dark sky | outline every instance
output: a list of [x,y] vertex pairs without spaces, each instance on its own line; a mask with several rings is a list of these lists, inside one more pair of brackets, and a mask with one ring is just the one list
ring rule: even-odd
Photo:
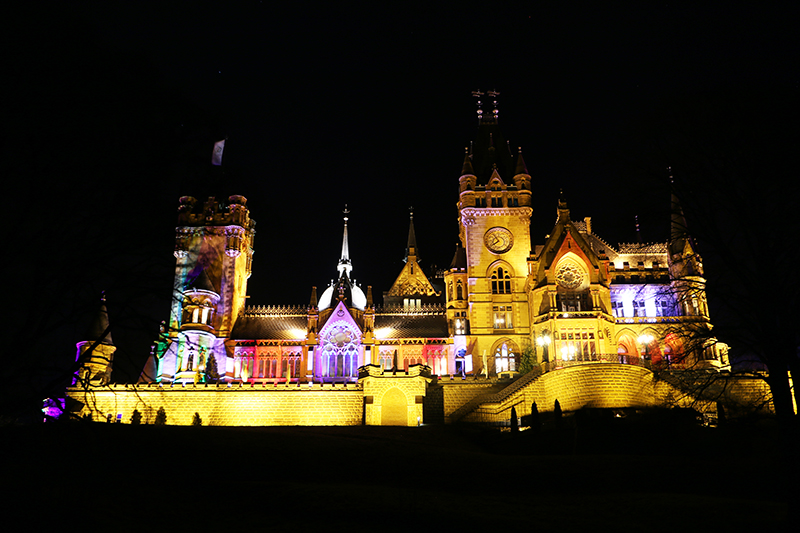
[[[560,2],[548,7],[526,2],[470,4],[454,9],[411,3],[352,10],[337,5],[323,10],[311,4],[275,8],[273,2],[150,4],[108,1],[91,7],[60,4],[10,14],[5,78],[12,94],[6,104],[6,173],[13,184],[7,199],[15,225],[12,270],[20,272],[9,289],[22,310],[14,316],[30,339],[56,339],[38,350],[58,360],[77,341],[101,290],[107,291],[119,351],[138,362],[168,310],[177,198],[245,195],[258,228],[250,292],[252,304],[305,304],[312,285],[324,286],[334,274],[341,244],[341,210],[349,204],[351,256],[357,281],[381,294],[400,271],[412,204],[423,267],[449,264],[457,237],[457,182],[464,151],[477,130],[473,90],[499,90],[500,122],[512,148],[522,147],[534,185],[533,245],[540,243],[552,227],[559,188],[564,190],[574,218],[593,217],[595,231],[611,243],[635,241],[634,216],[639,215],[644,241],[666,241],[668,193],[665,169],[681,160],[663,140],[664,132],[690,134],[682,117],[703,115],[709,107],[717,109],[705,123],[714,132],[727,127],[713,118],[773,99],[795,105],[798,87],[796,11],[779,6],[738,7],[648,2],[625,6]],[[213,142],[228,138],[223,168],[209,165]]]

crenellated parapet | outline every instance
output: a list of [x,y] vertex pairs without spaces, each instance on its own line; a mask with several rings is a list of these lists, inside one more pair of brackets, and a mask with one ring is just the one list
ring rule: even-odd
[[186,196],[180,198],[178,222],[178,226],[223,226],[236,225],[250,230],[253,224],[249,216],[249,211],[246,206],[247,200],[243,195],[233,195],[228,198],[227,204],[217,201],[215,197],[210,197],[200,206],[194,197]]

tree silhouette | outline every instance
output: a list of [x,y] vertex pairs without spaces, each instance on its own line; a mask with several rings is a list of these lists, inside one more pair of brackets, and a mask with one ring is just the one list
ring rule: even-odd
[[[698,284],[686,276],[679,298],[689,301],[695,291],[707,293],[715,326],[713,331],[704,323],[684,324],[673,329],[691,350],[701,354],[720,339],[731,345],[734,371],[765,370],[775,410],[780,420],[788,421],[794,418],[787,371],[800,376],[798,324],[800,320],[800,284],[794,282],[796,266],[800,261],[800,248],[795,243],[800,224],[793,215],[800,192],[794,169],[796,142],[784,132],[793,131],[799,115],[794,96],[776,89],[765,99],[763,87],[755,91],[743,90],[729,94],[714,93],[678,103],[651,122],[659,129],[652,134],[653,144],[641,148],[672,166],[675,178],[673,186],[687,221],[683,237],[691,237],[704,260],[706,281]],[[795,387],[795,397],[800,399],[800,391]]]

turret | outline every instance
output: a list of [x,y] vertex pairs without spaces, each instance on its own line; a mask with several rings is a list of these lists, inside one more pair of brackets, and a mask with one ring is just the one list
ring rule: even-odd
[[106,386],[110,381],[113,364],[113,359],[116,349],[112,340],[105,295],[101,299],[101,306],[83,340],[76,344],[77,351],[76,360],[80,365],[76,378],[78,386]]
[[522,155],[522,148],[518,147],[517,162],[513,182],[518,190],[519,206],[531,206],[531,178]]

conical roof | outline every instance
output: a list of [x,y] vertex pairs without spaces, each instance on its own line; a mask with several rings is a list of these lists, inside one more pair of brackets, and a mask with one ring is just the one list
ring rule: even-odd
[[459,241],[457,242],[456,249],[454,256],[449,268],[451,269],[467,269],[467,264],[466,251]]
[[83,340],[93,342],[102,338],[101,344],[114,346],[109,327],[108,311],[107,310],[105,297],[103,294],[101,301],[101,305],[90,326],[85,335]]

